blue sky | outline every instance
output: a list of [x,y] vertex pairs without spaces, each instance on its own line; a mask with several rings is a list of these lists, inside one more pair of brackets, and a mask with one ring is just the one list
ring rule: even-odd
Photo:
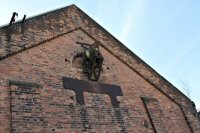
[[190,97],[196,104],[197,108],[200,108],[200,82],[199,78],[200,74],[200,63],[199,59],[200,53],[200,1],[196,0],[143,0],[94,0],[96,1],[88,0],[50,0],[36,0],[32,1],[22,0],[3,0],[0,4],[0,25],[7,24],[10,20],[12,12],[16,11],[19,15],[18,19],[21,19],[25,13],[28,17],[69,5],[73,3],[80,7],[84,11],[101,25],[122,42],[148,64],[180,90],[188,96],[187,89],[190,93]]

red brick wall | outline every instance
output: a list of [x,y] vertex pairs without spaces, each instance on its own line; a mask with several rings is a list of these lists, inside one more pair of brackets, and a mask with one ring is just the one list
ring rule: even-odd
[[6,58],[6,57],[22,50],[39,44],[49,39],[57,37],[77,28],[82,28],[91,36],[95,39],[101,42],[104,47],[111,52],[128,66],[148,81],[158,89],[164,93],[175,102],[179,104],[183,105],[191,109],[192,109],[191,105],[191,101],[187,98],[172,85],[152,69],[144,62],[140,59],[133,53],[129,50],[120,42],[110,34],[104,29],[96,23],[78,8],[73,5],[68,7],[34,17],[27,20],[22,24],[19,22],[10,26],[6,26],[1,28],[0,33],[0,40],[1,44],[0,51],[0,59]]
[[10,110],[10,87],[6,84],[8,83],[5,83],[3,79],[1,79],[0,86],[0,133],[9,133],[11,130],[11,126],[10,128],[11,123]]
[[[167,131],[170,132],[191,132],[187,123],[179,107],[171,100],[140,76],[116,58],[108,51],[101,47],[101,51],[105,59],[103,67],[103,71],[101,76],[99,82],[117,85],[121,87],[124,96],[118,96],[119,108],[114,108],[111,103],[109,95],[85,92],[84,97],[86,105],[81,105],[77,104],[75,94],[73,91],[64,89],[62,77],[69,77],[87,81],[87,77],[83,76],[82,70],[74,67],[72,63],[73,57],[78,51],[82,51],[80,45],[76,44],[76,41],[81,41],[87,43],[92,43],[94,40],[80,30],[78,30],[22,52],[3,60],[0,61],[1,75],[8,81],[10,81],[10,87],[2,87],[1,91],[6,90],[3,95],[6,95],[7,99],[11,98],[11,101],[5,104],[5,98],[1,102],[1,107],[6,106],[8,111],[11,104],[11,111],[0,113],[2,119],[6,114],[5,122],[1,127],[2,132],[9,132],[9,127],[14,132],[53,132],[61,133],[62,132],[70,132],[74,131],[79,132],[87,131],[92,132],[154,132],[154,130],[161,132]],[[147,97],[156,99],[156,102],[152,103],[148,100],[145,104],[141,98],[142,97]],[[65,59],[69,60],[66,63]]]
[[[66,8],[27,20],[23,25],[17,23],[10,27],[1,28],[0,33],[0,40],[1,44],[0,57],[0,74],[1,83],[0,88],[0,119],[5,121],[0,121],[0,131],[4,133],[9,132],[12,128],[12,132],[61,132],[82,131],[101,132],[105,131],[114,132],[151,132],[155,131],[160,132],[200,132],[199,121],[192,113],[191,101],[184,96],[180,92],[135,55],[128,50],[117,40],[93,21],[75,6],[71,6]],[[124,96],[118,96],[119,108],[114,108],[111,103],[109,95],[85,92],[84,97],[86,105],[78,105],[73,91],[64,89],[62,77],[69,77],[87,81],[87,77],[83,76],[81,69],[77,69],[72,63],[73,57],[77,52],[81,51],[81,47],[75,42],[78,41],[88,43],[92,43],[95,39],[101,42],[101,50],[105,59],[103,68],[103,72],[100,78],[100,82],[117,85],[121,87]],[[24,49],[29,48],[36,45],[40,45],[19,53],[13,56],[7,57],[7,56]],[[141,97],[144,97],[148,100],[142,100]],[[13,81],[9,86],[9,81]],[[28,91],[33,91],[33,94]]]
[[0,51],[0,59],[6,58],[7,56],[14,55],[12,54],[39,44],[45,41],[67,33],[71,31],[81,27],[86,32],[96,40],[100,41],[102,46],[111,52],[118,58],[138,74],[148,81],[172,100],[178,104],[186,107],[190,111],[195,110],[192,106],[191,101],[186,97],[172,85],[152,69],[144,62],[128,49],[120,42],[110,34],[104,29],[96,23],[78,8],[73,5],[68,7],[34,17],[27,20],[22,24],[19,22],[10,26],[5,26],[0,29],[0,40],[1,44]]

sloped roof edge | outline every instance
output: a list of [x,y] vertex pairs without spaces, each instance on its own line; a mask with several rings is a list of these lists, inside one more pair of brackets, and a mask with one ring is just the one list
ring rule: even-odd
[[[136,63],[142,64],[147,69],[164,81],[164,82],[168,84],[169,88],[167,89],[172,89],[176,91],[177,94],[182,96],[190,102],[192,101],[179,90],[174,86],[167,80],[162,76],[159,74],[151,67],[141,59],[129,49],[122,43],[105,29],[96,22],[90,17],[86,14],[79,8],[76,5],[72,4],[72,5],[55,10],[49,11],[33,17],[26,19],[26,23],[31,23],[32,20],[35,20],[43,17],[48,15],[48,14],[64,11],[69,8],[75,9],[79,11],[81,15],[85,15],[87,19],[89,18],[94,24],[96,26],[106,33],[108,35],[112,37],[117,43],[119,48],[128,55],[132,56],[132,57],[139,62]],[[22,49],[15,51],[13,51],[6,53],[2,56],[0,56],[0,60],[7,58],[7,57],[15,54],[16,53],[20,52],[37,44],[38,45],[44,42],[49,39],[51,39],[48,37],[42,39],[38,42],[33,42],[35,43],[27,47],[19,47]],[[126,62],[126,66],[127,65],[139,74],[153,85],[159,88],[163,86],[158,87],[155,83],[146,77],[141,73],[134,68],[133,69],[132,64],[127,64]],[[6,26],[0,27],[0,35],[5,33],[4,32],[8,29],[6,28],[11,28],[7,25]],[[10,26],[17,29],[17,28],[21,27],[21,21],[19,21]],[[2,45],[2,40],[5,38],[0,38],[0,45]],[[171,96],[169,96],[173,101],[177,103]],[[55,38],[61,35],[54,35],[54,39]],[[7,44],[13,44],[14,42],[10,41],[12,42]],[[122,58],[121,60],[124,62],[125,62]],[[29,25],[30,24],[27,24],[27,28]],[[61,33],[65,34],[65,32],[60,33],[63,34]],[[167,95],[169,94],[165,93],[163,93]],[[119,55],[118,58],[120,59]],[[87,31],[86,32],[89,34]],[[105,45],[104,47],[106,47]],[[178,94],[177,92],[178,90]]]
[[132,51],[127,47],[120,41],[108,31],[99,24],[88,15],[82,10],[78,7],[75,5],[72,6],[76,6],[78,9],[79,10],[85,15],[96,23],[97,26],[103,30],[105,31],[103,32],[105,32],[114,38],[120,45],[119,45],[121,48],[122,49],[127,53],[131,55],[138,60],[138,61],[146,66],[147,66],[148,70],[149,69],[157,75],[162,79],[169,83],[171,87],[176,89],[180,94],[181,92],[181,96],[182,95],[187,99],[190,101],[191,101],[188,97],[177,88],[172,84],[165,78],[161,75],[154,69],[143,60],[139,57]]
[[[50,10],[43,12],[39,14],[34,15],[29,17],[30,16],[26,17],[25,21],[31,20],[35,18],[41,17],[47,14],[52,12],[64,10],[69,7],[76,6],[75,4],[69,4],[71,5],[64,6],[60,8]],[[8,22],[7,24],[1,25],[0,26],[0,30],[3,29],[10,27],[9,26]],[[20,24],[22,20],[18,20],[14,22],[16,23],[12,24],[15,25]]]

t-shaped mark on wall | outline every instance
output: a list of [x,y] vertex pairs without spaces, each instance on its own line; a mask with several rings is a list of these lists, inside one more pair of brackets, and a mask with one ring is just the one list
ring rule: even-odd
[[83,97],[83,92],[89,92],[94,93],[105,94],[109,95],[109,96],[111,100],[112,106],[116,108],[117,107],[119,106],[119,102],[117,100],[117,96],[123,96],[123,94],[121,88],[119,86],[102,83],[89,81],[75,79],[71,78],[63,77],[63,81],[64,87],[65,89],[69,89],[74,91],[76,95],[76,99],[79,104],[83,105],[85,104],[84,95]]

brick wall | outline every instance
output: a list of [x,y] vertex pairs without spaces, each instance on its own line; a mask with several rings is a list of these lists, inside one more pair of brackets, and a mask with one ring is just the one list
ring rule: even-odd
[[[0,115],[6,122],[1,122],[1,132],[9,132],[10,128],[14,132],[72,132],[72,131],[79,132],[85,131],[96,132],[152,132],[156,131],[161,132],[196,132],[200,132],[199,121],[192,113],[193,109],[189,100],[185,97],[175,88],[135,55],[128,50],[104,29],[91,20],[75,6],[71,6],[30,19],[23,25],[17,23],[10,27],[3,27],[0,31],[0,35],[1,48],[0,53],[1,57],[0,68],[1,81],[15,81],[14,84],[9,84],[1,85],[1,97],[0,106],[2,109]],[[103,67],[103,71],[99,82],[118,86],[122,89],[123,96],[118,96],[117,99],[119,103],[119,107],[113,107],[110,97],[104,94],[84,92],[83,96],[85,101],[84,105],[78,104],[74,91],[64,88],[63,83],[63,77],[67,77],[87,81],[87,77],[83,76],[82,70],[73,64],[73,59],[76,54],[84,49],[77,43],[77,41],[91,44],[96,40],[101,41],[101,51],[105,59]],[[145,97],[148,99],[155,99],[156,103],[154,102],[149,104],[144,102],[140,97]],[[28,49],[13,56],[11,55],[24,49]],[[157,116],[162,115],[161,119]],[[151,115],[152,111],[156,113]],[[160,124],[155,122],[160,121]]]
[[86,32],[93,38],[101,42],[103,47],[110,51],[113,54],[141,76],[154,85],[158,89],[168,96],[172,100],[177,103],[184,106],[188,107],[188,109],[193,110],[192,105],[190,100],[186,97],[172,85],[157,73],[149,66],[128,49],[120,42],[110,34],[104,29],[96,23],[77,7],[73,5],[68,7],[44,14],[39,15],[36,17],[26,20],[24,24],[22,24],[19,22],[9,27],[9,26],[2,27],[0,31],[0,43],[1,41],[0,50],[0,58],[2,59],[8,56],[20,51],[42,43],[45,41],[52,39],[56,37],[67,33],[80,27]]
[[0,133],[9,133],[11,130],[11,126],[10,128],[11,123],[10,110],[10,88],[6,82],[2,79],[1,78],[0,87]]
[[[158,131],[163,132],[165,131],[172,132],[176,131],[181,132],[190,132],[190,129],[179,107],[172,101],[148,82],[116,58],[108,51],[102,47],[100,48],[102,53],[105,58],[102,74],[98,83],[105,83],[111,85],[118,85],[121,89],[124,96],[118,96],[117,99],[119,103],[119,107],[113,107],[109,95],[97,93],[84,92],[83,97],[84,95],[85,104],[81,105],[77,103],[76,95],[74,91],[64,88],[63,83],[63,77],[67,77],[87,81],[87,77],[83,76],[81,68],[76,68],[73,64],[73,57],[77,52],[82,50],[82,47],[75,42],[80,41],[91,44],[94,40],[82,31],[81,30],[77,30],[70,33],[27,50],[5,59],[0,62],[1,73],[7,81],[10,81],[10,86],[5,89],[10,91],[6,94],[11,98],[10,102],[11,108],[10,120],[6,119],[8,123],[4,123],[4,127],[11,128],[12,132],[57,132],[81,132],[85,131],[94,132],[151,132]],[[157,99],[157,103],[154,107],[154,104],[151,105],[151,110],[146,109],[141,97],[148,97]],[[147,114],[153,109],[157,109],[158,106],[163,115],[161,120],[160,117],[152,117]],[[159,121],[163,121],[164,125],[155,124],[150,121]],[[5,133],[8,129],[2,128]]]

